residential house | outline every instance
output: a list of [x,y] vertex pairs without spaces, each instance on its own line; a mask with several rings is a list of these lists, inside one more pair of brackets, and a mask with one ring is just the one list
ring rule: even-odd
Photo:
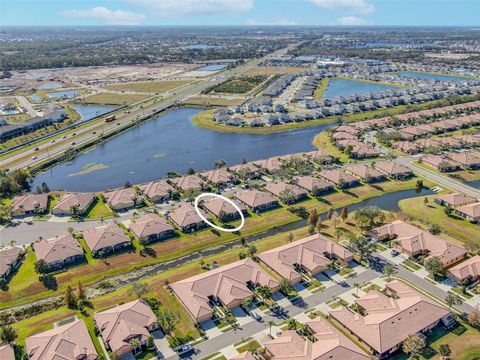
[[0,345],[0,359],[5,360],[15,360],[15,357],[13,345],[7,344],[5,345]]
[[159,328],[156,316],[145,300],[139,299],[94,314],[95,324],[100,333],[102,338],[108,349],[120,356],[129,354],[134,350],[132,347],[132,339],[137,339],[140,347],[147,346],[147,341],[151,334]]
[[[234,220],[240,218],[240,214],[237,210],[230,202],[218,197],[214,197],[207,199],[203,202],[202,207],[210,212],[218,218],[222,222]],[[238,204],[239,209],[241,210],[243,214],[247,213],[246,207],[242,204]]]
[[362,180],[368,183],[382,181],[386,180],[386,175],[374,168],[365,164],[359,164],[350,164],[346,165],[345,170],[353,175],[358,177]]
[[400,243],[394,247],[411,257],[415,257],[419,255],[426,255],[427,258],[434,257],[438,257],[445,268],[464,259],[467,255],[467,251],[460,247],[452,244],[440,237],[422,229],[399,220],[390,223],[372,230],[370,234],[377,241],[396,239]]
[[200,191],[202,190],[204,185],[204,181],[202,179],[195,175],[188,175],[186,176],[174,178],[170,180],[172,184],[180,190],[183,191]]
[[445,206],[458,207],[470,204],[477,202],[477,199],[474,198],[468,195],[461,193],[451,193],[453,194],[449,194],[441,195],[435,198],[434,201],[435,202],[442,206]]
[[322,171],[318,174],[320,176],[328,181],[338,187],[344,188],[348,188],[356,186],[360,184],[360,180],[353,176],[345,173],[337,169],[329,170]]
[[195,322],[202,322],[208,320],[212,317],[214,304],[220,304],[230,309],[237,307],[242,304],[245,300],[253,297],[255,287],[259,285],[271,287],[273,293],[279,290],[279,283],[274,279],[256,263],[252,259],[247,258],[174,283],[170,285],[172,290]]
[[306,175],[308,176],[303,176],[296,179],[296,184],[305,189],[314,195],[318,196],[318,194],[327,193],[333,190],[333,185],[330,183],[320,179]]
[[282,277],[295,284],[302,280],[302,276],[301,271],[305,271],[312,276],[314,276],[325,270],[332,260],[340,259],[346,262],[353,260],[353,254],[342,246],[332,242],[322,235],[318,234],[314,234],[303,239],[258,254],[259,259]]
[[304,154],[307,158],[311,158],[312,160],[321,164],[329,164],[333,163],[334,159],[335,158],[331,155],[327,153],[320,150],[313,150],[315,151],[305,152]]
[[307,191],[300,187],[295,185],[289,184],[285,182],[279,182],[275,183],[269,183],[265,186],[265,190],[275,196],[282,201],[289,204],[305,199],[308,195]]
[[480,167],[480,157],[473,154],[469,152],[453,152],[455,153],[450,153],[448,154],[448,158],[449,158],[453,161],[468,169],[476,169]]
[[48,202],[49,198],[48,194],[27,194],[25,195],[17,196],[13,198],[11,205],[12,209],[12,216],[20,216],[31,215],[37,213],[43,213],[47,211]]
[[260,168],[269,173],[274,173],[280,170],[281,169],[283,164],[281,160],[277,157],[274,157],[266,159],[260,160],[253,162],[254,165]]
[[224,187],[234,183],[234,178],[231,173],[224,169],[215,169],[200,174],[201,177],[206,181],[207,181],[211,182],[217,186],[222,187]]
[[30,360],[52,360],[67,359],[76,360],[83,359],[94,360],[98,358],[98,355],[85,323],[83,319],[79,319],[43,332],[35,335],[30,336],[25,339],[25,346],[27,355]]
[[475,281],[480,278],[480,255],[476,255],[450,268],[448,271],[449,276],[459,283],[464,282],[470,282]]
[[229,171],[232,172],[238,176],[242,176],[251,179],[259,177],[260,173],[260,170],[254,164],[250,162],[251,163],[246,163],[233,166],[228,168]]
[[156,181],[138,185],[139,190],[152,201],[156,203],[161,203],[167,201],[171,198],[172,193],[176,190],[164,180],[159,180],[161,181]]
[[[207,226],[206,224],[199,215],[193,206],[187,203],[183,203],[169,211],[168,216],[172,222],[180,228],[183,232],[188,233],[200,230]],[[207,214],[203,214],[205,218],[209,219],[208,218]]]
[[410,141],[397,141],[392,144],[393,148],[402,152],[408,154],[412,155],[417,154],[421,151],[420,150],[419,146],[414,142]]
[[403,343],[408,336],[420,333],[425,333],[441,323],[450,321],[451,312],[428,297],[422,295],[397,279],[387,284],[387,291],[391,296],[385,294],[376,290],[371,290],[365,295],[354,301],[360,311],[356,312],[348,307],[341,307],[330,311],[330,316],[337,321],[352,334],[368,346],[376,357],[380,359],[388,358],[393,353],[402,347]]
[[480,202],[476,202],[470,204],[459,207],[455,209],[454,208],[455,213],[471,221],[476,222],[480,221]]
[[84,252],[82,247],[72,234],[68,233],[58,237],[49,239],[45,239],[33,244],[33,248],[37,260],[43,260],[48,266],[51,271],[60,269],[67,266],[75,264],[85,259]]
[[12,272],[17,268],[20,262],[22,253],[22,249],[19,247],[7,247],[0,249],[0,279],[7,279]]
[[57,216],[63,216],[80,215],[85,214],[88,209],[93,203],[95,200],[95,195],[92,193],[70,193],[62,196],[52,210],[52,213]]
[[448,158],[440,155],[428,155],[421,158],[421,162],[438,170],[438,171],[445,172],[455,171],[459,169],[460,168],[460,164],[456,162],[455,162]]
[[394,161],[390,161],[380,161],[375,163],[374,167],[388,176],[394,179],[399,180],[405,179],[413,176],[413,171],[406,167]]
[[275,198],[268,194],[255,189],[247,190],[236,192],[234,195],[236,199],[237,199],[254,211],[257,212],[265,211],[274,208],[278,206],[278,202]]
[[176,236],[176,233],[174,229],[167,221],[162,218],[157,214],[149,213],[142,216],[131,221],[129,225],[130,230],[132,231],[142,244],[148,244],[153,242],[167,239]]
[[129,236],[119,227],[115,224],[110,224],[88,229],[83,232],[83,238],[94,256],[108,255],[132,246],[132,242]]
[[141,200],[137,195],[134,188],[130,187],[126,187],[105,192],[102,194],[105,200],[108,204],[111,209],[117,211],[127,210],[135,207],[136,206],[141,204]]

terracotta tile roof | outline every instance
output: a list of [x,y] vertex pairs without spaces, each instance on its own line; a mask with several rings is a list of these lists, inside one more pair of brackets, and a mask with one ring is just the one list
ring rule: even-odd
[[228,183],[232,181],[233,177],[229,172],[224,169],[213,169],[215,170],[208,171],[200,174],[205,180],[210,181],[215,184],[224,184]]
[[25,340],[27,352],[30,360],[71,360],[83,358],[90,360],[95,360],[98,356],[93,343],[86,326],[83,320],[77,320],[67,324],[29,337]]
[[246,351],[244,352],[229,358],[229,360],[256,360],[256,359],[252,353],[248,351]]
[[353,176],[349,174],[347,174],[339,170],[333,169],[335,170],[330,170],[322,171],[318,174],[322,177],[335,184],[335,185],[339,185],[342,179],[346,184],[353,183],[357,183],[358,179]]
[[438,140],[430,138],[423,138],[425,139],[421,139],[415,140],[415,144],[419,147],[423,149],[426,149],[434,147],[441,147],[442,145]]
[[0,249],[0,276],[2,276],[9,272],[11,267],[13,263],[15,263],[18,258],[19,257],[22,250],[21,248],[17,247],[8,247],[6,248]]
[[187,175],[189,176],[185,176],[171,179],[172,184],[173,184],[178,188],[184,191],[191,190],[201,190],[204,184],[204,181],[197,176],[195,175]]
[[327,162],[331,162],[333,161],[333,157],[332,155],[320,150],[313,150],[315,151],[305,152],[304,155],[306,156],[318,161],[319,160]]
[[438,169],[443,162],[445,164],[452,168],[457,168],[460,164],[457,163],[446,157],[438,155],[428,155],[421,158],[421,162],[431,166]]
[[275,198],[268,194],[255,189],[248,190],[240,191],[235,193],[235,198],[241,201],[248,206],[252,208],[255,208],[259,206],[266,205],[272,203],[277,203],[277,200]]
[[301,276],[294,266],[300,266],[310,273],[314,275],[324,270],[331,261],[330,257],[337,257],[346,261],[350,261],[353,257],[352,253],[340,245],[335,244],[320,234],[315,234],[300,240],[260,253],[258,256],[263,262],[283,277],[295,283],[301,280]]
[[26,195],[18,196],[13,199],[11,206],[14,213],[22,210],[26,212],[32,212],[37,208],[42,211],[46,209],[48,201],[48,194],[28,194]]
[[73,206],[77,207],[80,212],[84,212],[93,201],[94,199],[94,194],[90,193],[69,193],[71,194],[66,194],[62,196],[53,209],[53,212],[59,211],[67,213],[70,213]]
[[271,193],[276,196],[280,196],[283,191],[291,191],[292,193],[295,197],[299,197],[306,196],[307,192],[303,189],[295,185],[290,184],[283,182],[280,182],[276,183],[269,183],[265,186],[265,190]]
[[265,170],[269,172],[273,172],[277,171],[281,169],[283,163],[282,162],[278,157],[274,157],[270,158],[256,161],[253,162],[254,165]]
[[[203,207],[218,217],[222,211],[228,215],[236,215],[237,211],[232,204],[220,198],[212,197],[213,198],[206,199],[203,204]],[[242,211],[246,210],[245,206],[242,204],[236,204]]]
[[252,291],[247,286],[247,282],[268,286],[275,290],[280,284],[276,281],[262,269],[252,259],[245,259],[233,263],[177,282],[171,285],[171,287],[184,306],[195,320],[205,320],[212,316],[212,309],[209,304],[209,297],[218,297],[226,307],[234,306],[253,295]]
[[164,180],[159,181],[151,182],[139,185],[138,188],[148,197],[153,200],[166,198],[169,199],[171,194],[174,190],[174,188]]
[[416,143],[409,141],[397,141],[392,144],[392,147],[405,153],[411,154],[415,154],[419,152],[419,147]]
[[248,163],[235,165],[228,168],[230,171],[235,172],[246,171],[250,173],[251,174],[257,174],[259,173],[259,169],[251,162]]
[[454,207],[459,206],[465,205],[477,202],[478,201],[474,198],[468,195],[461,193],[453,193],[451,194],[447,194],[438,196],[437,199],[449,204]]
[[129,187],[130,188],[122,188],[109,191],[103,193],[104,197],[108,203],[112,208],[116,209],[134,206],[136,201],[137,196],[134,189]]
[[46,261],[48,264],[58,262],[74,256],[83,256],[83,249],[77,240],[69,232],[59,237],[49,239],[45,239],[33,244],[34,251],[37,259]]
[[126,348],[130,348],[130,339],[135,336],[142,342],[146,341],[150,334],[148,329],[156,325],[156,316],[146,302],[142,299],[140,299],[100,312],[94,314],[95,322],[101,333],[104,340],[113,352],[121,351]]
[[173,230],[173,227],[165,220],[156,214],[146,214],[131,222],[129,226],[130,230],[139,238],[151,236],[152,235],[156,235]]
[[380,162],[376,162],[374,166],[379,170],[387,174],[388,175],[398,175],[411,174],[412,172],[410,169],[396,162],[392,161],[378,161]]
[[13,347],[12,345],[0,345],[0,359],[5,360],[15,360],[15,357]]
[[315,187],[316,188],[321,191],[325,191],[333,188],[332,184],[329,183],[323,180],[310,176],[304,176],[297,179],[296,182],[298,185],[309,191],[313,191]]
[[397,298],[390,298],[374,289],[356,301],[367,311],[365,316],[343,307],[329,311],[330,315],[342,324],[371,347],[381,354],[403,342],[408,336],[423,330],[450,313],[447,309],[428,298],[421,295],[406,285],[396,286],[397,280],[388,283],[394,290],[398,287]]
[[332,139],[337,141],[340,140],[357,140],[357,135],[349,133],[343,132],[337,132],[337,131],[332,134]]
[[372,167],[364,164],[348,164],[350,165],[346,165],[345,169],[355,175],[361,178],[362,179],[367,179],[365,178],[370,177],[373,179],[384,177],[384,174]]
[[103,248],[108,247],[114,246],[119,244],[127,242],[132,242],[128,235],[124,233],[124,231],[115,224],[110,224],[88,229],[83,232],[83,236],[87,244],[91,251],[97,251]]
[[476,279],[476,278],[480,277],[480,255],[476,255],[471,258],[460,263],[456,265],[448,270],[450,274],[451,274],[457,279],[461,281],[470,278]]
[[[181,228],[183,228],[190,225],[201,224],[203,223],[203,221],[194,208],[195,207],[187,203],[184,203],[170,211],[168,215],[171,220],[177,225]],[[205,213],[204,215],[208,220],[208,215],[207,217]]]
[[471,204],[466,205],[456,208],[456,212],[458,212],[467,215],[472,218],[475,219],[480,219],[480,202],[476,202]]
[[462,152],[460,153],[449,153],[448,157],[452,160],[464,166],[479,166],[480,164],[480,157],[474,156],[476,155],[470,152]]

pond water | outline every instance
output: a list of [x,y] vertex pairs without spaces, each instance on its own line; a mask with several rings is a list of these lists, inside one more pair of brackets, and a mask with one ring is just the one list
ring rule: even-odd
[[42,100],[38,95],[34,94],[29,97],[33,100],[33,102],[37,103],[41,103],[42,101]]
[[470,186],[475,188],[480,189],[480,180],[475,180],[477,181],[471,181],[465,183]]
[[59,84],[51,83],[45,83],[40,85],[36,88],[40,90],[57,89],[63,87]]
[[79,91],[71,90],[66,90],[68,91],[63,91],[51,93],[47,93],[46,95],[50,98],[58,99],[65,98],[71,98],[79,95],[80,94]]
[[450,81],[459,82],[464,81],[469,79],[463,77],[452,75],[440,74],[436,74],[417,72],[399,72],[400,76],[408,78],[413,78],[429,80],[442,81]]
[[229,166],[241,163],[244,158],[248,161],[291,153],[312,150],[313,146],[311,142],[315,134],[333,125],[328,125],[288,131],[283,133],[258,135],[252,134],[244,134],[222,133],[196,127],[190,121],[191,117],[203,110],[194,108],[180,108],[164,114],[124,133],[88,152],[81,154],[71,161],[62,163],[37,176],[34,180],[33,187],[45,182],[53,189],[62,189],[72,191],[96,191],[121,186],[126,182],[139,183],[164,178],[170,170],[184,174],[190,166],[198,171],[213,169],[214,161],[224,159]]
[[196,69],[199,71],[216,71],[224,69],[227,65],[223,64],[211,64],[213,65],[209,65]]
[[87,105],[73,104],[69,104],[73,109],[80,114],[80,122],[88,121],[95,117],[105,114],[118,108],[117,106],[105,105]]
[[393,90],[398,89],[398,87],[386,85],[360,81],[343,79],[333,79],[329,81],[327,88],[324,93],[322,98],[332,98],[338,96],[348,96],[356,94],[363,94],[373,92],[379,92],[387,90]]

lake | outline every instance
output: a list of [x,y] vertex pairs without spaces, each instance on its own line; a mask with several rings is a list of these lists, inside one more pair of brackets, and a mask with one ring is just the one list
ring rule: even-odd
[[468,80],[468,78],[451,75],[441,74],[424,73],[420,72],[399,72],[400,76],[408,78],[413,78],[429,80],[442,81],[450,81],[459,82]]
[[196,69],[198,71],[216,71],[224,69],[227,65],[221,64],[211,64],[213,65],[209,65]]
[[362,94],[374,92],[379,92],[387,90],[394,90],[398,89],[398,87],[361,81],[342,79],[333,79],[329,81],[327,88],[323,94],[323,98],[333,98],[337,96],[348,96],[356,94]]
[[465,183],[470,186],[475,188],[480,189],[480,180],[475,180],[477,181],[471,181]]
[[82,122],[90,120],[95,117],[105,114],[114,110],[118,108],[117,106],[105,105],[87,105],[73,104],[69,104],[73,109],[80,114],[80,118],[79,122]]
[[140,183],[165,178],[169,171],[185,173],[190,166],[198,171],[213,169],[214,161],[224,159],[229,166],[241,163],[243,159],[249,161],[297,152],[313,150],[312,140],[315,134],[333,125],[326,125],[273,134],[244,134],[222,133],[196,127],[191,122],[191,117],[204,110],[195,108],[181,108],[166,113],[118,136],[90,151],[82,154],[70,161],[62,163],[37,176],[34,180],[33,187],[45,182],[53,189],[62,189],[70,191],[98,191],[125,185],[126,180],[132,183]]
[[49,93],[45,94],[50,98],[58,99],[65,98],[72,98],[79,95],[80,94],[79,91],[71,90],[66,90],[68,91],[64,91]]
[[59,84],[51,83],[46,83],[39,85],[36,89],[40,90],[57,89],[63,87]]

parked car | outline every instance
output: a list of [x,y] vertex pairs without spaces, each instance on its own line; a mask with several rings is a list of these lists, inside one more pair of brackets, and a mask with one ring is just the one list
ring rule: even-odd
[[195,349],[190,345],[181,345],[177,347],[173,350],[180,356],[184,355],[188,353],[189,353]]
[[394,257],[399,255],[400,254],[398,250],[394,249],[392,249],[390,253],[392,257],[393,256]]
[[38,151],[39,149],[37,146],[34,150],[34,151]]
[[32,156],[32,160],[36,160],[37,158],[37,156]]

